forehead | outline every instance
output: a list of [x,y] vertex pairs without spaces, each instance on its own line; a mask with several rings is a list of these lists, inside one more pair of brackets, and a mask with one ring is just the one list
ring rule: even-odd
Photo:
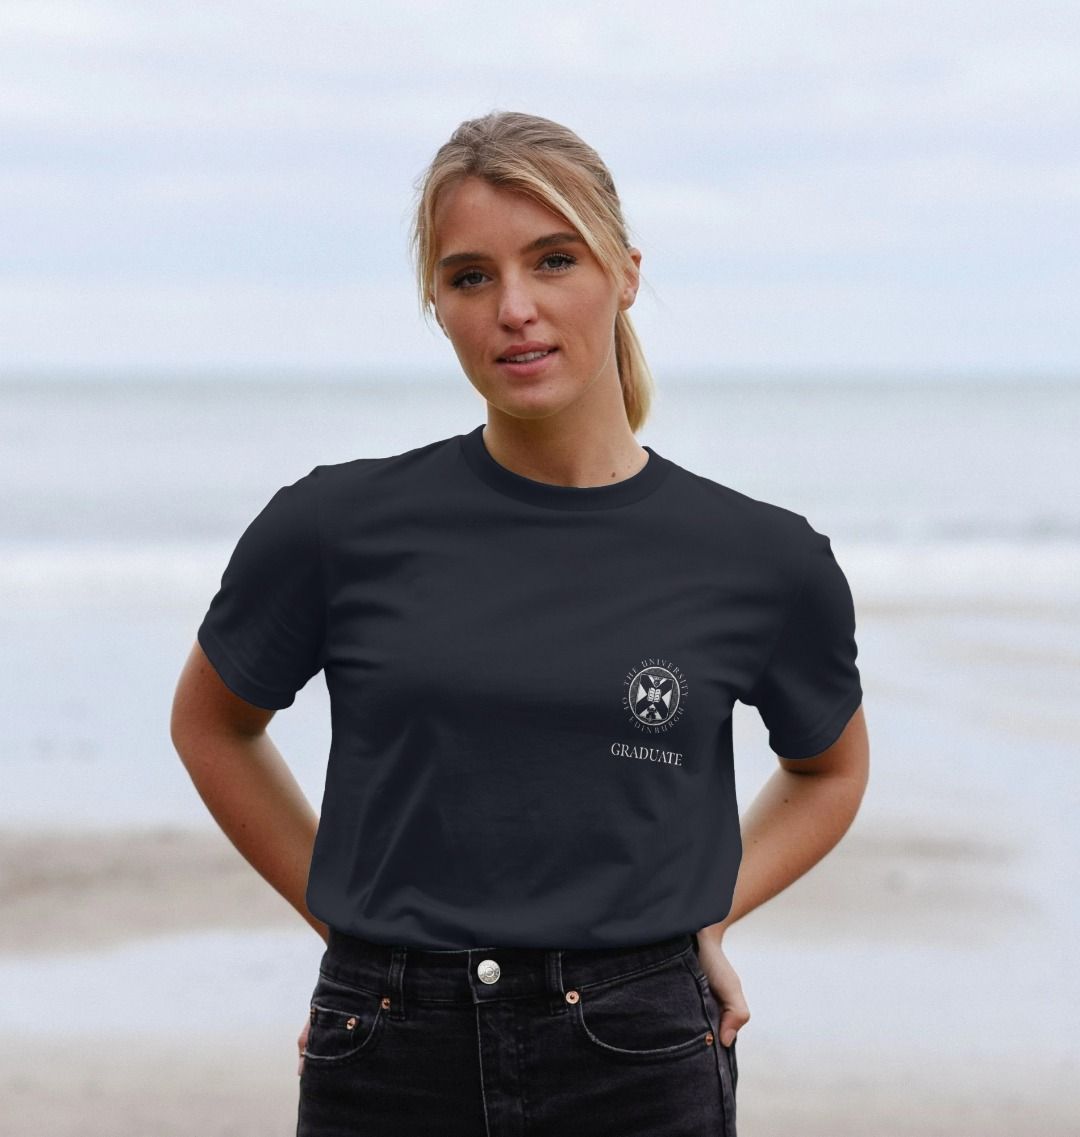
[[453,252],[449,245],[465,240],[469,249],[478,248],[481,241],[485,247],[497,245],[503,238],[512,242],[522,236],[533,236],[559,229],[574,231],[574,227],[562,216],[521,192],[492,184],[483,179],[470,177],[453,184],[440,193],[433,215],[436,253]]

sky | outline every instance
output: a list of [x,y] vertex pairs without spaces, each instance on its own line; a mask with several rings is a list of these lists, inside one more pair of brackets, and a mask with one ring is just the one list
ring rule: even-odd
[[524,110],[565,123],[600,152],[615,178],[633,241],[642,251],[643,285],[631,314],[654,373],[1080,376],[1080,11],[1070,3],[804,0],[733,3],[398,3],[379,7],[350,0],[165,4],[143,0],[3,0],[0,20],[0,375],[324,372],[459,375],[450,343],[420,316],[407,240],[415,181],[458,122],[494,110]]

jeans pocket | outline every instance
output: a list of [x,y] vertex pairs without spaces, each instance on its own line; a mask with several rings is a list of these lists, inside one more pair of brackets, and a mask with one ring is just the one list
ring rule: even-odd
[[305,1070],[310,1062],[314,1066],[331,1065],[356,1060],[373,1049],[384,1021],[382,997],[379,993],[362,989],[337,978],[320,969],[319,977],[310,1000],[310,1022],[307,1040],[303,1053]]
[[681,955],[661,964],[631,974],[585,986],[567,994],[572,1020],[588,1044],[614,1060],[629,1062],[660,1062],[703,1052],[712,1042],[708,1018],[704,1012],[699,988],[689,962]]

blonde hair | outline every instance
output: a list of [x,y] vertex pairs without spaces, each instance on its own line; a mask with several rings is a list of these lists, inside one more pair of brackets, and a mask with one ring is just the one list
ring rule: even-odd
[[[416,268],[420,310],[425,320],[434,310],[435,235],[434,216],[440,192],[469,175],[523,193],[564,218],[578,231],[611,280],[621,285],[630,245],[619,199],[611,174],[597,153],[568,128],[543,117],[504,110],[462,122],[436,154],[426,171],[415,182],[416,199],[409,244]],[[653,379],[627,310],[618,310],[615,326],[615,358],[630,430],[637,432],[646,420],[654,392]]]

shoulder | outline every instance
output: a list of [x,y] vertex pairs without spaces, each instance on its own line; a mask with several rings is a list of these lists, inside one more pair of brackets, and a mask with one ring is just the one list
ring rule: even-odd
[[453,462],[458,454],[459,436],[450,436],[396,453],[374,456],[359,457],[339,462],[322,464],[316,467],[299,481],[310,483],[304,492],[315,493],[328,497],[367,491],[382,491],[393,485],[407,488],[412,484],[420,484],[429,478],[442,476],[449,462]]
[[815,551],[829,538],[814,528],[804,514],[770,501],[759,499],[716,480],[675,465],[678,475],[674,482],[681,495],[683,508],[699,522],[728,555],[737,552],[798,578]]

